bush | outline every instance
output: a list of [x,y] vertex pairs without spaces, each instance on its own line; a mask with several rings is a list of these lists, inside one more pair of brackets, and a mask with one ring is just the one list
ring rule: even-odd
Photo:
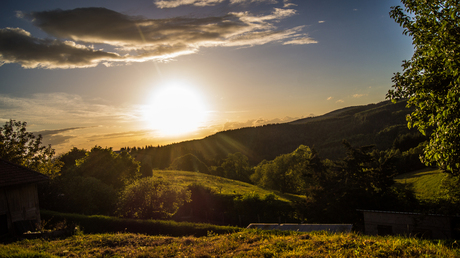
[[82,214],[92,215],[97,214],[112,215],[115,210],[115,208],[117,201],[117,191],[110,186],[93,177],[87,177],[76,176],[68,178],[64,177],[58,178],[48,183],[42,184],[40,185],[41,195],[40,204],[45,208],[63,212],[81,213]]
[[152,219],[164,219],[172,217],[184,203],[190,201],[190,192],[186,189],[175,187],[169,182],[153,178],[144,178],[136,181],[125,188],[122,192],[118,204],[117,214],[122,217],[129,218]]

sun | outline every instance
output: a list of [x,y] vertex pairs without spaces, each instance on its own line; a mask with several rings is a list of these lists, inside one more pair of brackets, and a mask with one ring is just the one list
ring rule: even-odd
[[207,113],[203,100],[196,90],[184,84],[171,84],[159,90],[154,93],[144,115],[148,123],[150,128],[157,131],[161,134],[167,136],[175,136],[189,133],[197,130],[205,122]]

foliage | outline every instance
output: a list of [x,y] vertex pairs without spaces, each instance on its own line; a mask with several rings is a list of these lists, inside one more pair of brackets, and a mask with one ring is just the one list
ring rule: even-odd
[[85,157],[87,153],[88,152],[84,149],[79,149],[75,147],[73,147],[69,152],[62,154],[59,158],[60,161],[63,162],[63,166],[61,170],[62,174],[66,174],[76,166],[76,161]]
[[125,188],[121,194],[118,205],[117,213],[121,216],[127,218],[154,219],[160,219],[171,218],[185,202],[190,202],[190,192],[183,188],[176,187],[170,182],[153,178],[143,178],[133,182]]
[[248,193],[250,194],[239,195],[235,196],[233,200],[235,211],[241,218],[243,223],[246,222],[244,225],[255,222],[268,221],[273,221],[271,222],[279,221],[281,217],[284,219],[288,218],[292,219],[294,216],[292,207],[288,203],[282,202],[277,199],[276,195],[272,194],[261,196],[256,193]]
[[429,143],[425,148],[423,160],[426,165],[435,165],[454,175],[460,175],[460,80],[459,73],[460,45],[458,41],[460,37],[460,7],[457,0],[440,1],[410,0],[401,0],[405,8],[393,7],[390,13],[391,17],[404,28],[404,34],[411,36],[415,50],[411,59],[403,61],[403,73],[396,73],[392,79],[394,88],[388,92],[387,97],[395,100],[401,98],[408,98],[408,106],[416,108],[408,117],[408,127],[416,127],[421,133],[430,137]]
[[213,189],[205,185],[198,183],[192,183],[186,187],[191,192],[191,198],[190,202],[186,203],[182,206],[174,217],[177,220],[183,220],[228,225],[231,219],[226,218],[233,209],[233,196],[219,194]]
[[251,176],[251,180],[256,184],[261,187],[276,190],[283,193],[287,192],[300,194],[305,192],[305,188],[312,183],[310,174],[312,174],[311,170],[318,169],[320,163],[315,151],[304,145],[300,145],[294,152],[287,154],[280,155],[271,161],[262,161],[255,169],[255,173]]
[[13,163],[24,166],[53,178],[59,175],[60,170],[62,163],[54,159],[55,152],[50,145],[48,147],[42,146],[42,136],[39,134],[37,138],[33,133],[27,132],[26,127],[27,123],[13,120],[9,120],[0,130],[0,157]]
[[142,178],[143,177],[151,177],[153,172],[153,168],[151,167],[150,163],[141,162],[140,173]]
[[152,236],[137,234],[98,234],[73,236],[63,239],[56,239],[45,241],[39,239],[33,240],[24,240],[0,246],[0,257],[17,257],[16,253],[22,254],[22,257],[59,257],[63,256],[74,257],[404,257],[408,258],[423,257],[458,257],[460,253],[456,243],[445,241],[431,241],[402,237],[390,237],[364,236],[356,234],[331,234],[324,232],[314,232],[308,233],[253,230],[243,230],[235,233],[217,235],[210,231],[208,236],[202,237],[185,236],[181,237],[159,236]]
[[87,152],[85,157],[76,161],[75,173],[80,176],[87,177],[93,177],[114,188],[115,189],[120,189],[140,177],[140,164],[132,158],[130,154],[126,152],[117,153],[113,152],[111,148],[104,148],[97,146],[92,148],[90,152]]
[[348,142],[344,141],[344,144],[348,151],[347,156],[343,161],[331,164],[321,172],[312,175],[317,185],[311,188],[308,194],[307,204],[309,208],[307,212],[307,218],[312,218],[318,222],[356,222],[359,217],[356,209],[377,209],[398,208],[394,189],[392,189],[394,182],[393,178],[396,174],[396,161],[392,152],[386,152],[374,150],[372,146],[366,146],[358,148],[353,148]]
[[173,161],[169,168],[169,169],[174,170],[190,171],[195,172],[199,172],[207,174],[209,174],[209,170],[207,166],[195,156],[192,154],[186,154],[186,155],[179,157]]
[[[71,176],[73,177],[61,177],[51,182],[49,188],[41,188],[42,195],[47,194],[40,200],[40,204],[45,208],[63,212],[77,213],[91,215],[97,214],[112,215],[115,210],[118,195],[116,190],[112,187],[93,177]],[[47,190],[51,192],[46,193]]]
[[239,180],[245,182],[250,182],[249,178],[252,172],[249,165],[247,156],[239,152],[237,152],[232,154],[228,154],[226,159],[225,159],[221,165],[223,169],[225,177],[227,178]]

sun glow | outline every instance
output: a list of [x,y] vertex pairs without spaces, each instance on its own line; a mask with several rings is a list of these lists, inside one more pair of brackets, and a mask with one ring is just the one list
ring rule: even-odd
[[144,113],[145,118],[147,121],[150,128],[156,130],[162,135],[171,136],[181,135],[195,131],[205,122],[207,115],[206,108],[200,95],[190,87],[185,84],[172,84],[174,85],[169,85],[155,92],[151,102],[148,106]]

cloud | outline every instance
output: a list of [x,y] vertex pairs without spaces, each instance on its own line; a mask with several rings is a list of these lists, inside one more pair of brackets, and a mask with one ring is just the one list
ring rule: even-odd
[[[154,3],[158,8],[175,8],[184,5],[191,5],[200,7],[209,6],[214,6],[221,3],[225,1],[226,0],[155,0]],[[274,4],[278,2],[275,0],[229,0],[230,4],[242,4],[261,3],[265,3]]]
[[7,63],[18,63],[25,68],[34,68],[38,67],[49,68],[63,68],[86,67],[91,67],[95,66],[100,62],[109,60],[113,61],[122,60],[118,54],[105,52],[96,50],[90,48],[70,41],[48,40],[40,39],[32,37],[29,32],[19,28],[6,28],[0,30],[0,65]]
[[354,98],[358,98],[369,95],[367,94],[354,94],[353,96]]
[[123,138],[138,137],[148,135],[152,133],[152,130],[140,130],[136,131],[118,132],[114,133],[98,135],[94,135],[90,137],[88,137],[89,141],[97,141],[103,139],[107,140],[108,139],[118,139]]
[[291,122],[300,119],[305,118],[303,117],[292,117],[286,116],[288,117],[281,118],[267,119],[261,118],[252,120],[248,120],[245,122],[227,122],[224,124],[222,129],[223,131],[228,130],[237,129],[247,127],[254,127],[266,125],[270,124],[285,123]]
[[333,99],[333,97],[328,97],[327,99],[328,101]]
[[230,0],[230,3],[233,4],[245,4],[258,3],[262,3],[275,4],[278,2],[275,0]]
[[46,142],[46,144],[50,144],[54,146],[63,144],[69,142],[69,140],[78,137],[74,135],[63,135],[66,133],[81,129],[85,129],[87,127],[71,127],[73,128],[68,128],[53,130],[44,130],[36,132],[32,132],[37,135],[41,134],[43,138],[43,142]]
[[292,45],[298,45],[313,44],[318,43],[317,41],[309,37],[304,37],[302,38],[298,38],[282,43],[285,45],[291,44]]
[[319,24],[324,23],[325,23],[325,21],[318,21],[318,23],[321,23]]
[[290,8],[298,5],[295,4],[290,2],[290,0],[285,0],[283,1],[284,3],[284,8]]
[[[232,12],[220,17],[193,18],[179,17],[164,19],[151,19],[129,16],[104,8],[79,8],[71,10],[59,10],[25,13],[18,13],[18,17],[23,17],[30,20],[35,25],[56,39],[42,39],[34,37],[28,32],[19,28],[8,28],[0,29],[0,65],[7,63],[17,63],[26,68],[79,68],[92,67],[102,64],[109,66],[126,63],[156,60],[164,61],[178,56],[195,53],[202,47],[252,46],[266,44],[272,42],[284,42],[284,44],[307,44],[316,43],[314,39],[309,38],[307,34],[302,32],[305,26],[298,26],[293,28],[279,29],[276,25],[282,20],[297,14],[295,9],[288,9],[274,8],[272,12],[264,15],[254,15],[249,12]],[[111,48],[111,52],[105,51],[102,47]],[[101,49],[95,49],[95,45]]]
[[339,100],[337,100],[336,103],[344,103],[345,101],[341,99]]
[[184,5],[191,5],[203,7],[204,6],[212,6],[220,3],[226,0],[155,0],[154,2],[157,7],[160,8],[173,8]]
[[109,121],[131,122],[141,116],[134,107],[117,107],[100,103],[100,101],[96,101],[86,100],[77,95],[62,93],[51,93],[49,94],[35,94],[30,97],[11,97],[6,95],[0,94],[0,114],[8,114],[9,117],[0,117],[4,119],[12,119],[26,121],[30,124],[60,124],[58,125],[81,123],[85,125],[91,125],[103,123]]

